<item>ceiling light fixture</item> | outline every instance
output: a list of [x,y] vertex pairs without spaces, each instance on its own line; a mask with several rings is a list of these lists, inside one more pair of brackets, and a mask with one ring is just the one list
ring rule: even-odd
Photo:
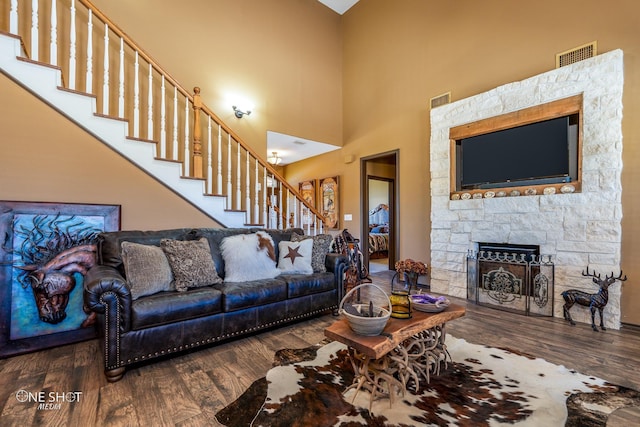
[[235,116],[240,119],[241,118],[245,115],[250,115],[251,113],[251,111],[250,110],[244,111],[239,109],[235,106],[231,107],[233,108]]
[[278,165],[281,163],[282,159],[282,158],[278,156],[277,152],[274,151],[273,153],[272,151],[272,155],[267,158],[268,163],[272,164],[273,165]]

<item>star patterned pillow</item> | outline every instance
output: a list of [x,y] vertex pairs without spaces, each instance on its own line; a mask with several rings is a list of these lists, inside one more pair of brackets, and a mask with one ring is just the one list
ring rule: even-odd
[[312,262],[313,239],[308,239],[299,242],[283,241],[279,242],[279,253],[278,268],[282,273],[293,274],[309,274],[313,273]]

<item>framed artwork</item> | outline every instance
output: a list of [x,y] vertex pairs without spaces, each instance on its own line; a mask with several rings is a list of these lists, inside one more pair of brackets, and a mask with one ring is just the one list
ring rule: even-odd
[[109,205],[0,201],[0,358],[94,338],[96,334],[93,324],[95,320],[94,315],[85,312],[83,306],[83,282],[85,274],[96,262],[96,244],[98,234],[103,231],[116,231],[120,229],[120,205]]
[[[299,191],[303,199],[313,207],[316,208],[316,180],[307,180],[299,183]],[[313,216],[308,208],[303,205],[301,209],[302,223],[303,227],[308,227],[306,226],[314,227],[315,225],[313,220]]]
[[299,191],[303,199],[307,202],[313,207],[316,207],[316,180],[306,180],[308,181],[303,181],[299,183]]
[[324,224],[327,229],[339,229],[339,187],[338,176],[324,178],[319,180],[320,204],[319,209],[324,218]]

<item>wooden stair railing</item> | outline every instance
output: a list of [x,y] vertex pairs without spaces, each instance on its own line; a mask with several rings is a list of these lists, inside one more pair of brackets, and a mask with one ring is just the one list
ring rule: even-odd
[[[0,0],[4,7],[9,7],[8,22],[0,22],[0,26],[7,27],[9,33],[20,37],[25,51],[32,61],[47,63],[61,69],[65,88],[95,95],[100,115],[123,119],[129,122],[129,139],[156,144],[156,158],[182,163],[182,177],[190,179],[202,179],[205,183],[205,195],[227,197],[227,210],[246,211],[246,224],[273,228],[302,227],[311,235],[323,231],[324,223],[321,213],[303,199],[297,190],[292,186],[267,162],[202,102],[199,87],[194,89],[193,94],[187,90],[105,15],[88,0],[31,0]],[[203,125],[207,131],[203,138]]]

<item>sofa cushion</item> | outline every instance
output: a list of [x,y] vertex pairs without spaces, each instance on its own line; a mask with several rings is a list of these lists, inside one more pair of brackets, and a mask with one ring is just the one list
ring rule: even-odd
[[314,272],[311,264],[313,241],[309,239],[297,242],[283,241],[279,242],[279,250],[278,269],[283,273],[296,274],[310,274]]
[[166,324],[218,313],[222,312],[222,295],[221,291],[212,287],[203,287],[181,292],[164,292],[138,299],[132,303],[132,315],[131,328],[137,330],[159,325]]
[[165,253],[173,272],[175,287],[176,291],[185,291],[189,288],[205,286],[221,283],[222,279],[218,275],[212,259],[208,241],[204,238],[193,241],[181,241],[169,239],[161,239],[161,245],[162,249]]
[[226,282],[215,287],[223,293],[223,310],[226,312],[263,305],[287,299],[287,286],[286,281],[276,278],[242,282]]
[[332,273],[326,272],[328,273],[314,273],[310,275],[291,274],[283,274],[278,278],[286,282],[287,286],[287,292],[288,298],[296,298],[302,296],[334,290],[335,288],[335,278]]
[[121,246],[122,242],[127,241],[141,244],[159,246],[162,239],[189,240],[189,231],[192,229],[183,228],[179,229],[174,229],[155,231],[146,231],[132,230],[108,232],[100,233],[98,237],[98,264],[104,265],[118,269],[120,273],[125,274],[123,263],[121,256]]
[[175,290],[172,285],[173,279],[172,271],[166,256],[161,248],[153,245],[144,245],[126,241],[122,243],[122,256],[126,277],[130,287],[132,299],[135,300],[140,297],[154,294],[163,291]]
[[314,272],[326,272],[325,259],[330,250],[330,248],[333,238],[330,234],[321,234],[313,236],[301,235],[297,233],[292,233],[291,241],[295,242],[307,239],[313,239],[313,244],[312,259],[311,264]]
[[224,238],[221,244],[222,255],[225,263],[225,282],[242,282],[275,278],[280,272],[276,266],[275,250],[273,241],[269,234],[263,231],[250,234],[242,234]]

